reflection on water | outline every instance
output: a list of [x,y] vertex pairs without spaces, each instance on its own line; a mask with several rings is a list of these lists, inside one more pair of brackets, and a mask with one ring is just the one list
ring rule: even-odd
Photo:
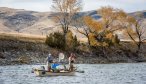
[[146,84],[146,63],[140,63],[138,64],[81,64],[77,65],[79,69],[79,70],[83,70],[86,72],[84,73],[76,73],[76,76],[66,76],[48,77],[36,77],[35,74],[31,73],[31,69],[34,67],[38,67],[38,65],[28,65],[10,66],[0,66],[0,84]]

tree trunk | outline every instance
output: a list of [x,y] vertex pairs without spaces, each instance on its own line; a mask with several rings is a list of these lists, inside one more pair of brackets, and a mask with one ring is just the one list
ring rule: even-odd
[[139,40],[137,46],[138,47],[137,54],[139,54],[141,50],[142,40],[141,42],[141,37],[139,35]]
[[89,47],[91,45],[90,42],[89,36],[87,36],[88,42]]

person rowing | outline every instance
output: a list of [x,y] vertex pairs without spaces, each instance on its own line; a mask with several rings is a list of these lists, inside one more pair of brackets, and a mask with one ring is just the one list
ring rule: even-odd
[[51,65],[53,62],[53,58],[51,54],[49,52],[47,59],[46,58],[47,64],[47,70],[50,71],[51,69]]

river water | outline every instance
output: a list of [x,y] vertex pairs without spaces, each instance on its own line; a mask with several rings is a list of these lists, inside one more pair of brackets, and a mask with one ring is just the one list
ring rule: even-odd
[[28,65],[10,66],[0,66],[0,84],[146,84],[146,63],[128,63],[130,64],[125,63],[121,63],[119,64],[79,64],[77,65],[79,70],[83,70],[86,72],[84,73],[76,73],[76,75],[74,76],[66,76],[48,77],[36,77],[34,73],[31,73],[32,67],[38,67],[38,65]]

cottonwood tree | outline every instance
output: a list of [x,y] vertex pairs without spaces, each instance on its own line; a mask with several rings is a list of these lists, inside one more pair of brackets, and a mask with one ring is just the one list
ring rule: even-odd
[[83,21],[84,21],[83,27],[81,26],[84,30],[85,31],[79,31],[79,32],[84,34],[87,35],[88,39],[90,43],[90,46],[95,47],[93,48],[99,49],[102,53],[103,51],[103,55],[106,56],[107,56],[106,51],[106,49],[105,48],[109,46],[110,46],[116,42],[120,42],[117,40],[119,40],[117,36],[118,35],[114,35],[113,32],[112,32],[108,30],[104,29],[104,25],[103,25],[102,21],[98,20],[100,21],[98,21],[89,16],[85,16]]
[[[118,22],[119,18],[120,20],[124,14],[122,10],[118,9],[114,9],[114,8],[107,6],[109,7],[103,7],[98,10],[97,13],[100,14],[101,18],[102,17],[100,21],[96,20],[89,16],[85,16],[81,17],[74,21],[75,25],[74,25],[79,33],[80,33],[87,37],[88,42],[89,46],[90,44],[89,34],[94,32],[95,33],[95,30],[101,30],[102,27],[102,32],[105,31],[110,30],[111,32],[115,32],[115,31],[120,29],[122,27],[119,27],[120,24]],[[96,33],[98,34],[97,31]],[[116,25],[115,23],[116,21]],[[94,31],[93,30],[94,28]]]
[[[120,20],[124,19],[122,18],[125,17],[125,13],[121,10],[119,9],[115,9],[111,7],[107,6],[109,7],[103,7],[98,10],[97,13],[100,14],[101,18],[100,20],[96,20],[93,18],[89,16],[85,16],[80,19],[77,21],[74,22],[78,25],[74,26],[76,27],[78,32],[86,36],[88,40],[89,45],[91,45],[90,39],[89,38],[89,34],[92,33],[96,34],[97,37],[98,35],[98,39],[101,40],[107,32],[108,31],[112,33],[118,30],[122,29],[123,28],[118,25],[121,25]],[[117,35],[116,36],[117,38]]]
[[52,10],[55,12],[59,13],[52,16],[55,16],[53,18],[56,22],[60,23],[62,29],[64,34],[64,38],[65,37],[69,29],[69,27],[74,18],[74,16],[77,12],[81,11],[82,7],[81,3],[83,2],[80,0],[53,0]]
[[74,24],[75,27],[78,33],[82,34],[86,37],[88,41],[88,45],[90,45],[89,35],[90,31],[90,30],[86,25],[84,19],[84,17],[82,17],[77,19],[76,19],[73,24]]
[[[83,16],[85,17],[77,18],[79,19],[75,20],[74,25],[79,33],[80,33],[87,37],[89,47],[91,43],[90,44],[89,34],[94,32],[95,31],[91,28],[94,26],[99,26],[96,22],[95,24],[96,20],[95,22],[92,17],[88,16]],[[93,26],[93,24],[94,24],[94,25]]]
[[141,50],[143,42],[146,40],[145,38],[146,38],[144,35],[144,34],[146,30],[145,26],[143,22],[142,18],[137,19],[133,17],[129,16],[127,16],[127,22],[125,23],[126,25],[125,30],[127,34],[133,42],[137,47],[137,52],[138,54]]
[[103,28],[106,30],[110,30],[108,31],[114,32],[121,29],[120,24],[121,26],[120,22],[121,18],[122,20],[126,15],[124,11],[120,9],[115,9],[109,6],[105,6],[107,7],[101,7],[97,12],[101,15],[102,19],[101,22],[102,20]]

